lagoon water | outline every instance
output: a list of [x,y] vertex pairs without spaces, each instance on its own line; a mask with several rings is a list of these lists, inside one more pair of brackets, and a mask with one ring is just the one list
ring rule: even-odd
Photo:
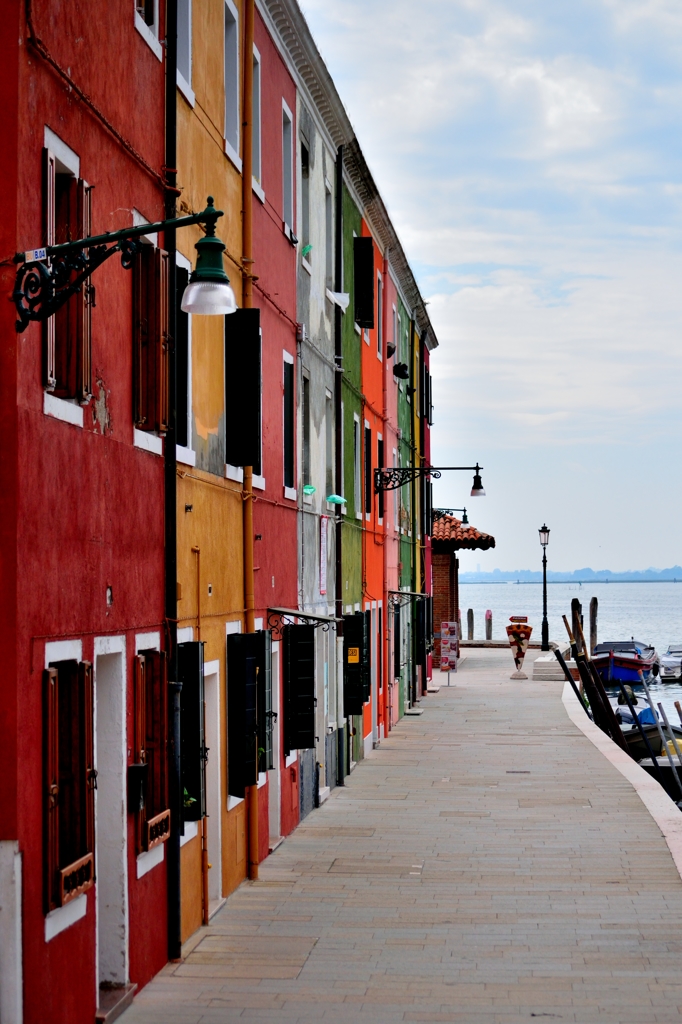
[[[572,598],[577,598],[582,603],[585,635],[589,642],[589,604],[594,595],[598,600],[598,641],[635,639],[655,646],[659,654],[663,654],[671,642],[682,644],[682,582],[676,583],[630,583],[548,584],[548,614],[550,640],[566,640],[567,636],[561,617],[565,613],[570,623]],[[533,629],[532,642],[540,642],[542,618],[542,584],[506,584],[460,584],[460,604],[464,636],[467,636],[467,609],[474,609],[474,638],[485,638],[485,610],[493,611],[493,640],[504,640],[510,615],[527,615]],[[650,686],[654,702],[661,700],[671,721],[679,722],[673,701],[682,701],[682,685],[678,683],[661,683],[657,681]],[[640,704],[646,700],[642,694]]]

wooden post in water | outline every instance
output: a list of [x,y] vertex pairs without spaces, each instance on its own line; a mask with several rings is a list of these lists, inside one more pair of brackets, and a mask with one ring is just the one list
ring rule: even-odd
[[485,638],[488,642],[492,640],[492,612],[489,608],[485,613]]
[[593,654],[598,642],[598,600],[596,596],[590,600],[590,654]]
[[572,633],[578,644],[580,643],[580,629],[583,623],[582,606],[580,602],[577,598],[573,598],[571,602],[572,629]]
[[474,614],[473,609],[469,608],[467,612],[467,620],[468,640],[474,640]]

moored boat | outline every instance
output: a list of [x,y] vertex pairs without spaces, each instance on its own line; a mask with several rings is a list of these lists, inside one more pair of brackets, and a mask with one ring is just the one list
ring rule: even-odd
[[593,653],[592,660],[604,684],[611,685],[621,682],[631,684],[640,682],[640,671],[645,679],[658,675],[660,659],[654,647],[633,640],[629,641],[598,643]]

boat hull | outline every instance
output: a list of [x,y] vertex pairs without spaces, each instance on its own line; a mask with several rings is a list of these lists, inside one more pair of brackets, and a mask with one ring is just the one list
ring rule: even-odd
[[635,654],[609,652],[594,655],[592,660],[603,682],[607,685],[617,683],[637,684],[640,680],[640,671],[646,681],[650,678],[655,662],[655,658],[647,659]]

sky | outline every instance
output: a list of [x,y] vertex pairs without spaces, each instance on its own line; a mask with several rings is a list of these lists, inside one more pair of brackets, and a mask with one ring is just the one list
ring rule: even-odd
[[435,411],[433,465],[482,464],[486,498],[470,500],[471,476],[452,472],[433,485],[435,506],[467,507],[471,522],[497,539],[494,551],[460,553],[463,571],[540,567],[539,526],[550,525],[549,564],[553,569],[641,569],[682,564],[682,476],[679,457],[682,433],[682,7],[680,0],[359,0],[301,0],[309,25],[331,72],[414,271],[440,343],[432,357]]

